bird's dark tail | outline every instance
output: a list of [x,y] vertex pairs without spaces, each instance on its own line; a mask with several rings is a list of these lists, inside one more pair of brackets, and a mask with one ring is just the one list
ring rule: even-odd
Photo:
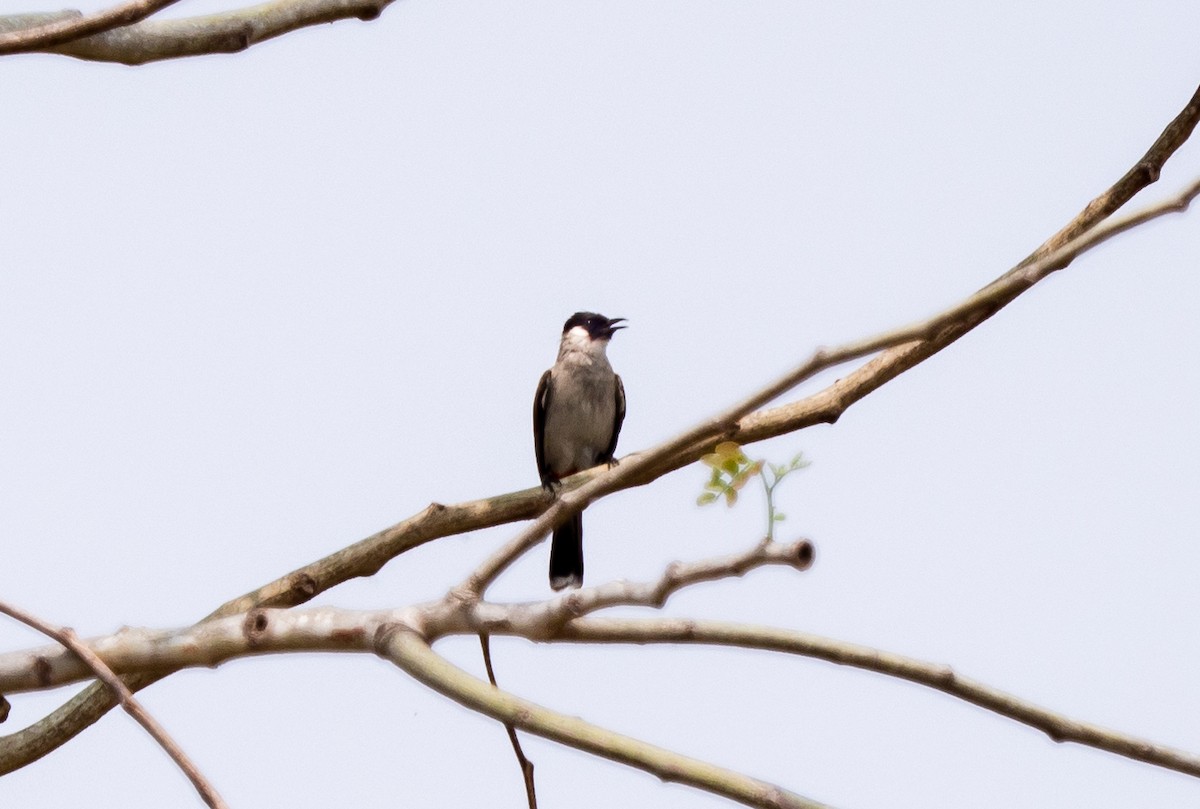
[[582,541],[582,513],[577,513],[553,530],[549,570],[550,585],[555,591],[570,587],[578,588],[582,585],[584,568]]

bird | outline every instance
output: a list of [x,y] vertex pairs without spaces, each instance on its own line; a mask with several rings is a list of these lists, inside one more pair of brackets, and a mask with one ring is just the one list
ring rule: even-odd
[[[626,318],[609,318],[593,312],[576,312],[565,322],[556,362],[541,377],[534,400],[533,421],[536,462],[543,487],[553,492],[563,478],[604,463],[615,465],[614,455],[626,410],[625,392],[621,379],[613,370],[607,357],[607,345]],[[577,513],[553,530],[549,568],[550,585],[554,591],[582,586],[584,568],[582,542],[582,513]]]

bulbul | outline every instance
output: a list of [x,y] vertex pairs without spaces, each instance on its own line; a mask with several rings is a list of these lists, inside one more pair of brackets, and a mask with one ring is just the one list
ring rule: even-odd
[[[603,463],[612,463],[625,413],[625,393],[620,377],[613,371],[606,354],[608,343],[624,318],[608,318],[592,312],[576,312],[564,324],[557,360],[541,377],[534,400],[533,419],[536,462],[543,486],[552,490],[560,479]],[[549,569],[550,586],[555,590],[581,586],[583,580],[582,515],[577,513],[553,531]]]

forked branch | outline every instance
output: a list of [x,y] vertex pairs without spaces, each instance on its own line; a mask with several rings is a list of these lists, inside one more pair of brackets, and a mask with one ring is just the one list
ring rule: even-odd
[[[536,605],[491,605],[494,633],[542,642],[716,645],[779,652],[818,659],[880,673],[929,687],[1042,731],[1057,742],[1073,742],[1200,778],[1200,757],[1051,711],[941,665],[873,648],[787,629],[712,621],[583,617],[566,619]],[[443,624],[428,604],[429,616],[413,609],[358,612],[327,608],[298,611],[262,610],[175,631],[128,629],[111,636],[87,641],[85,648],[104,658],[105,665],[124,675],[201,666],[213,667],[233,659],[254,655],[312,651],[378,653],[398,631],[418,639],[427,650],[428,639],[420,630],[435,626],[440,634],[470,634],[470,620],[462,618]],[[58,648],[42,648],[0,655],[0,688],[13,692],[36,690],[79,681],[92,673],[76,655]],[[486,700],[487,710],[475,692],[483,684],[463,686],[465,674],[458,672],[436,689],[502,722],[538,733],[517,721],[512,702]],[[439,677],[446,669],[421,665],[425,679]],[[576,734],[550,738],[578,747]],[[606,738],[598,728],[590,739]],[[547,721],[557,713],[540,714]],[[499,618],[507,610],[509,620]]]
[[115,673],[85,643],[81,642],[72,629],[54,626],[27,612],[4,602],[0,602],[0,612],[56,640],[83,664],[92,673],[111,690],[127,713],[147,731],[185,774],[207,805],[213,809],[228,809],[227,805],[208,780],[155,718],[139,702]]
[[[971,309],[969,315],[934,332],[927,328],[901,344],[890,341],[901,336],[894,333],[872,350],[893,346],[824,390],[792,404],[756,413],[751,413],[812,373],[807,363],[791,375],[723,414],[649,453],[637,453],[610,472],[589,471],[568,481],[568,486],[580,486],[552,504],[539,487],[455,506],[432,505],[420,514],[283,577],[222,606],[211,617],[235,614],[260,606],[293,606],[354,577],[372,575],[392,558],[415,546],[437,538],[545,514],[461,586],[458,592],[468,600],[481,597],[488,583],[519,555],[541,539],[553,523],[594,499],[618,488],[645,484],[702,456],[722,436],[744,444],[791,432],[818,423],[835,421],[844,410],[900,374],[949,345],[1028,288],[1028,282],[1007,280],[1043,257],[1061,250],[1041,271],[1049,272],[1068,262],[1088,245],[1070,242],[1124,205],[1133,195],[1157,179],[1163,165],[1188,138],[1200,117],[1200,88],[1134,167],[1019,266],[996,281],[1004,290]],[[56,748],[102,716],[115,703],[105,686],[92,686],[31,727],[0,739],[0,774],[19,768]],[[126,681],[132,691],[143,687],[169,671]],[[842,358],[860,357],[867,348],[860,344]],[[814,359],[829,365],[831,354],[818,352]],[[1191,197],[1184,193],[1175,199],[1182,205]],[[264,6],[302,5],[270,2]]]

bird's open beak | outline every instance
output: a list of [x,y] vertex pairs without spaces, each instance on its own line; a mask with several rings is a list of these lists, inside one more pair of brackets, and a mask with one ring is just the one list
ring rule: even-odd
[[610,338],[614,334],[616,330],[626,328],[626,326],[616,324],[621,323],[626,321],[626,318],[617,318],[609,319],[605,335]]

